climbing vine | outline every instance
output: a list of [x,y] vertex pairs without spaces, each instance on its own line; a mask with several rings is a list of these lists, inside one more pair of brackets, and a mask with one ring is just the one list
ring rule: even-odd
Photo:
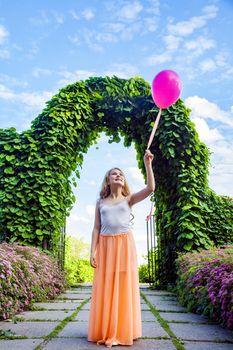
[[[134,143],[137,153],[138,164],[144,175],[143,156],[155,117],[158,111],[151,98],[150,85],[141,78],[121,79],[117,77],[96,77],[83,81],[77,82],[62,89],[47,103],[45,108],[32,123],[30,129],[18,134],[14,128],[0,129],[0,235],[3,240],[16,241],[22,244],[41,245],[56,251],[61,230],[76,198],[72,192],[71,185],[76,186],[85,154],[93,143],[97,143],[101,131],[109,136],[109,142],[119,142],[122,136],[126,147]],[[218,196],[209,188],[207,178],[208,174],[209,152],[207,148],[199,139],[193,123],[189,119],[189,111],[180,99],[176,104],[162,112],[162,117],[151,150],[155,156],[153,166],[156,182],[156,190],[152,198],[156,206],[156,218],[160,249],[159,255],[161,283],[174,279],[174,260],[178,250],[196,250],[233,241],[232,216],[232,198]]]

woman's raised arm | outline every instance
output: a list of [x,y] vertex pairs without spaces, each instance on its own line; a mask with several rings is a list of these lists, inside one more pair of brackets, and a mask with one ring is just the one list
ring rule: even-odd
[[129,200],[129,205],[131,206],[143,200],[149,196],[155,189],[155,183],[153,171],[152,166],[152,162],[154,157],[150,150],[146,150],[144,157],[144,162],[146,170],[147,178],[147,180],[146,187],[141,190],[138,192],[132,194]]

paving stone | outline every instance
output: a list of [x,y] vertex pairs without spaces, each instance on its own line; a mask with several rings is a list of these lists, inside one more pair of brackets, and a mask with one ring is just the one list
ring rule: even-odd
[[150,311],[150,309],[148,305],[146,304],[141,304],[141,310],[146,310]]
[[176,304],[175,305],[171,304],[168,304],[164,303],[158,304],[152,303],[152,304],[156,309],[161,311],[165,311],[170,312],[168,311],[185,312],[186,314],[187,310],[185,307],[180,306]]
[[203,315],[199,315],[192,313],[184,313],[166,312],[160,312],[160,316],[162,317],[169,322],[177,321],[180,322],[191,322],[196,323],[209,322],[208,317],[207,317]]
[[223,328],[218,325],[204,325],[190,324],[186,324],[170,323],[169,326],[176,336],[184,340],[188,340],[211,341],[232,341],[233,343],[233,336],[232,332]]
[[[92,342],[88,342],[87,339],[77,338],[57,338],[52,340],[42,349],[45,350],[89,350],[96,349],[96,343]],[[133,348],[135,350],[149,349],[154,350],[176,350],[175,346],[174,346],[170,340],[165,340],[157,339],[159,340],[151,339],[141,339],[134,341]],[[114,346],[113,349],[125,350],[129,350],[129,346],[124,346]],[[106,349],[105,345],[100,345],[98,349]]]
[[63,294],[67,295],[72,294],[78,295],[77,294],[82,298],[85,299],[90,298],[91,294],[90,292],[80,292],[80,289],[79,291],[75,291],[69,290],[68,292],[68,290],[63,293]]
[[32,305],[36,307],[43,308],[53,310],[65,310],[65,309],[69,310],[73,310],[80,306],[81,302],[82,301],[78,302],[62,301],[58,302],[37,302]]
[[18,315],[20,316],[27,320],[33,319],[48,320],[56,321],[57,320],[62,320],[67,317],[71,315],[74,312],[72,311],[26,311],[28,312],[23,312]]
[[171,305],[182,306],[178,304],[177,301],[171,300],[166,300],[151,298],[150,300],[148,297],[149,302],[153,304],[154,305],[158,305],[158,306],[166,304],[164,305]]
[[89,298],[90,298],[90,294],[82,293],[84,294],[70,293],[63,293],[59,295],[58,299],[74,299],[83,300]]
[[154,314],[150,311],[141,311],[142,322],[143,321],[153,321],[157,320],[157,319]]
[[90,312],[89,310],[80,310],[75,318],[75,321],[87,321],[89,320],[89,316]]
[[188,350],[232,350],[233,348],[233,344],[222,343],[204,342],[184,342],[185,349]]
[[87,288],[92,287],[92,283],[90,282],[82,282],[84,283],[80,283],[74,284],[74,285],[80,288]]
[[[64,328],[58,335],[58,337],[87,337],[88,327],[88,322],[86,321],[81,322],[75,321],[76,322],[71,322],[67,324]],[[145,337],[161,337],[161,336],[170,338],[169,337],[168,335],[165,331],[156,320],[153,322],[142,322],[142,336]]]
[[160,301],[165,302],[163,301],[170,302],[178,302],[177,299],[177,297],[173,296],[153,295],[149,295],[145,297],[149,300],[154,300],[159,302]]
[[58,335],[58,337],[69,337],[69,338],[73,337],[77,338],[78,337],[87,337],[88,329],[88,322],[86,321],[81,321],[83,322],[77,321],[73,321],[75,322],[69,322]]
[[151,290],[145,291],[147,290],[143,291],[142,291],[146,296],[149,295],[164,295],[169,296],[173,296],[176,294],[163,290]]
[[169,338],[169,336],[166,331],[162,328],[158,321],[154,320],[156,321],[150,322],[142,322],[142,336],[145,337],[149,337],[153,338],[158,337],[165,337]]
[[43,339],[18,339],[16,340],[0,340],[0,348],[3,350],[34,350],[35,347],[41,343],[42,343]]
[[59,323],[60,322],[44,322],[38,321],[32,322],[34,321],[26,322],[17,322],[19,323],[8,322],[2,321],[4,322],[0,322],[0,329],[2,330],[6,330],[10,329],[16,335],[18,335],[30,337],[37,337],[44,336],[50,333]]

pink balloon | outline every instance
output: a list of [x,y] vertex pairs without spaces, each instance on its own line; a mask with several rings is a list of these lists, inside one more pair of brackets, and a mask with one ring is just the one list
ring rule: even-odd
[[160,72],[154,77],[154,78],[152,82],[152,97],[156,105],[161,109],[167,108],[177,101],[180,95],[181,89],[181,82],[179,77],[177,73],[171,70],[165,70]]

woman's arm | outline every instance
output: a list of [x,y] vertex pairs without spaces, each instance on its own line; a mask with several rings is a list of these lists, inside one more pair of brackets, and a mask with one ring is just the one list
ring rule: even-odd
[[146,150],[144,157],[144,162],[146,170],[147,178],[147,183],[145,188],[140,191],[135,193],[131,195],[129,202],[130,207],[131,206],[138,202],[142,201],[143,200],[151,194],[155,189],[155,183],[153,171],[152,166],[152,161],[154,157],[152,153],[148,150]]
[[97,266],[96,261],[96,249],[98,242],[99,238],[100,226],[100,218],[98,202],[97,202],[95,210],[95,216],[94,225],[92,233],[91,251],[90,254],[90,263],[93,268],[94,268]]

